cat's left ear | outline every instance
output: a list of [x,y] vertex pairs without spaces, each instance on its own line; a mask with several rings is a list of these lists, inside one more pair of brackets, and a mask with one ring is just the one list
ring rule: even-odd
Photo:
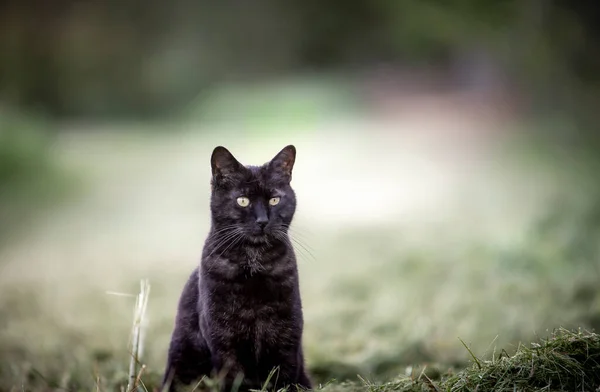
[[285,147],[270,161],[269,166],[273,171],[283,176],[283,179],[288,182],[290,182],[292,177],[292,170],[295,162],[296,154],[296,149],[293,145],[289,145]]

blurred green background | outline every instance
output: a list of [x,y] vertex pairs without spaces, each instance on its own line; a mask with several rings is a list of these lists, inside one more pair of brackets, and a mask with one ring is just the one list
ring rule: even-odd
[[305,344],[308,367],[318,383],[362,377],[384,381],[426,364],[440,369],[467,364],[469,357],[459,337],[485,358],[496,346],[508,349],[560,326],[600,329],[600,195],[598,187],[600,75],[600,13],[592,1],[540,0],[451,0],[219,1],[8,1],[0,3],[0,390],[117,388],[126,378],[133,300],[109,295],[107,290],[137,294],[139,279],[148,278],[152,286],[144,350],[148,386],[155,384],[162,371],[180,289],[198,260],[208,228],[209,156],[215,145],[226,145],[243,164],[261,164],[291,142],[299,149],[294,178],[299,204],[292,235],[297,240],[305,315]]

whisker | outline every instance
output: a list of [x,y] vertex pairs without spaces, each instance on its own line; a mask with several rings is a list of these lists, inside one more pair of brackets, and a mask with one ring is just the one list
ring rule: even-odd
[[237,243],[244,238],[243,233],[242,231],[238,232],[236,237],[232,240],[231,241],[227,247],[219,254],[219,257],[224,254],[227,250],[233,247]]
[[241,228],[237,228],[225,234],[223,237],[219,238],[219,239],[216,245],[212,244],[208,245],[212,247],[213,247],[212,251],[206,256],[207,258],[214,254],[217,251],[224,245],[234,238],[242,233],[242,229]]
[[233,228],[237,227],[237,225],[235,224],[230,224],[232,225],[227,225],[218,229],[219,230],[211,231],[207,239],[210,239],[216,237],[217,235],[230,230]]
[[218,233],[224,230],[225,230],[239,226],[236,224],[228,224],[230,225],[226,225],[219,228],[218,230],[214,231],[214,233]]
[[223,233],[222,233],[218,236],[213,237],[215,238],[211,238],[211,240],[213,239],[216,241],[210,241],[208,245],[218,247],[218,244],[238,232],[234,229],[231,230],[227,232]]
[[[219,253],[218,257],[221,257],[227,250],[241,239],[243,239],[243,230],[240,228],[236,228],[232,233],[228,233],[224,240],[222,239],[206,258],[210,257],[212,254],[225,245],[228,245],[223,251]],[[207,271],[210,272],[216,263],[211,263]]]
[[308,229],[304,226],[299,226],[295,224],[286,224],[283,226],[293,231],[303,235],[310,236],[314,236],[314,233],[313,233]]
[[[307,238],[300,235],[292,230],[291,232],[290,230],[290,237],[291,239],[296,241],[301,242],[303,246],[309,250],[314,252],[315,251],[313,247],[312,247],[307,243],[308,239]],[[297,237],[299,238],[294,238]]]
[[[313,253],[316,250],[306,243],[307,241],[306,237],[299,233],[293,228],[289,225],[281,225],[288,230],[289,235],[281,230],[282,232],[301,248],[309,254],[311,258],[316,259]],[[296,236],[301,238],[295,238]]]
[[[284,231],[280,230],[276,230],[274,234],[277,238],[285,242],[289,246],[293,249],[295,249],[298,253],[306,258],[312,259],[312,260],[316,261],[315,256],[300,242],[288,236]],[[295,248],[292,243],[297,243],[299,247]]]
[[305,252],[310,256],[310,258],[316,261],[316,257],[314,255],[303,243],[296,239],[290,237],[291,240],[296,244]]

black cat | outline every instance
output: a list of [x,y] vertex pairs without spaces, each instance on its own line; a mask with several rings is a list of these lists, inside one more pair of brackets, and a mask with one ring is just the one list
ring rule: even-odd
[[225,147],[216,147],[212,154],[211,228],[203,250],[200,266],[192,274],[182,291],[162,386],[174,391],[180,384],[189,384],[203,376],[220,376],[224,391],[238,385],[242,389],[261,388],[274,368],[278,368],[271,379],[271,387],[295,386],[311,390],[311,382],[305,370],[302,346],[303,318],[295,254],[288,235],[288,229],[294,215],[296,204],[295,194],[290,185],[296,154],[295,147],[290,145],[281,150],[271,161],[261,166],[242,166]]

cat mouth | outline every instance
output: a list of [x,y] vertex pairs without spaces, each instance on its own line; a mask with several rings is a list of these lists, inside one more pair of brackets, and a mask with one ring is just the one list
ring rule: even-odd
[[255,229],[246,234],[246,238],[251,242],[254,243],[264,243],[269,242],[270,234],[266,230],[262,229]]
[[263,244],[269,242],[269,238],[265,233],[257,235],[253,234],[251,234],[246,236],[249,242],[253,243],[254,244]]

